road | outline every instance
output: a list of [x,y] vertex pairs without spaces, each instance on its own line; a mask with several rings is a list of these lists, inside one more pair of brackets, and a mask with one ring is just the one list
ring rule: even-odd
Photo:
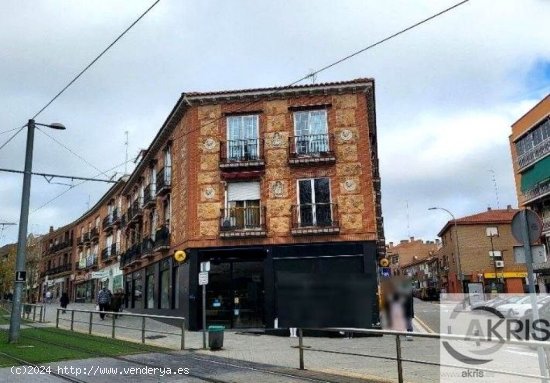
[[423,328],[429,332],[434,332],[439,333],[440,319],[440,307],[439,303],[435,302],[429,302],[414,298],[414,310],[417,321]]

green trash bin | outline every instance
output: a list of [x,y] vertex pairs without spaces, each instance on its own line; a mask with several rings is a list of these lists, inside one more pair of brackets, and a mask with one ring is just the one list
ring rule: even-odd
[[208,327],[208,342],[210,350],[218,350],[222,348],[223,346],[224,332],[225,326],[213,325]]

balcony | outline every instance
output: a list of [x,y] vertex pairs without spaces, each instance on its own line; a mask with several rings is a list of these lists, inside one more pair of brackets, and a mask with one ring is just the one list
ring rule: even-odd
[[157,175],[156,186],[156,192],[157,196],[160,196],[170,192],[171,188],[171,166],[168,166],[163,168],[159,171]]
[[95,268],[98,266],[98,260],[96,255],[94,254],[87,256],[85,262],[86,260],[85,267],[86,269]]
[[113,219],[112,214],[108,214],[103,220],[102,224],[102,228],[104,232],[108,232],[112,230],[113,228]]
[[532,201],[540,198],[547,195],[550,195],[550,177],[545,180],[539,183],[531,189],[523,193],[524,200],[523,204],[526,204]]
[[128,217],[130,222],[137,222],[143,215],[143,210],[139,201],[135,200],[132,204],[128,212]]
[[155,194],[155,184],[150,184],[145,187],[144,192],[144,203],[143,207],[145,208],[154,207],[156,203]]
[[49,275],[49,276],[58,274],[72,271],[72,264],[70,263],[69,263],[49,269],[44,272],[44,275]]
[[141,256],[144,257],[150,257],[154,255],[154,240],[149,236],[145,236],[142,241],[141,246]]
[[91,241],[95,243],[96,242],[99,240],[99,229],[96,227],[95,227],[91,229],[90,233],[90,237]]
[[77,243],[77,245],[80,249],[81,248],[84,246],[84,237],[82,236],[78,238]]
[[140,262],[141,252],[141,243],[137,243],[129,247],[125,253],[121,255],[121,267],[126,267]]
[[237,238],[260,237],[265,237],[267,234],[265,224],[265,207],[257,206],[251,206],[247,207],[233,207],[226,209],[221,209],[220,228],[220,238]]
[[68,239],[70,240],[68,240],[55,244],[52,245],[49,250],[50,253],[55,253],[66,249],[72,246],[72,240]]
[[336,234],[340,232],[339,223],[337,220],[338,215],[337,204],[331,203],[318,203],[314,204],[308,204],[292,205],[292,227],[291,231],[293,235],[327,234]]
[[549,154],[550,154],[550,136],[541,142],[537,145],[521,155],[517,157],[517,162],[519,171],[521,171]]
[[263,140],[255,138],[256,139],[231,140],[220,143],[220,169],[225,170],[249,168],[255,168],[264,167],[265,163],[263,155]]
[[121,212],[118,211],[118,208],[114,208],[112,212],[112,214],[111,221],[113,225],[117,225],[120,223],[121,217]]
[[328,134],[317,134],[313,135],[306,135],[289,137],[289,165],[329,164],[332,164],[336,162],[334,151],[331,149],[334,147],[333,136]]
[[163,225],[155,232],[154,251],[157,252],[166,251],[170,249],[170,233],[168,227],[165,225]]
[[85,232],[82,238],[83,238],[82,240],[84,244],[86,244],[90,242],[91,238],[90,232],[86,233]]

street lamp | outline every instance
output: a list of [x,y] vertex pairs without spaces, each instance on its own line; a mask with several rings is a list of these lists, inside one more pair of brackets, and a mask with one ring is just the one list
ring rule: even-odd
[[450,215],[452,219],[454,228],[455,236],[455,245],[456,249],[455,254],[455,261],[457,265],[458,272],[459,288],[459,293],[463,293],[464,289],[463,288],[463,279],[461,266],[460,261],[460,255],[459,238],[456,219],[452,212],[447,209],[440,207],[432,207],[427,210],[440,210],[444,211]]
[[65,126],[59,123],[46,124],[36,123],[33,119],[29,119],[27,126],[27,136],[23,182],[22,197],[18,237],[16,262],[15,269],[15,281],[9,332],[9,342],[14,343],[18,341],[20,331],[21,311],[23,290],[26,279],[26,274],[25,265],[29,206],[32,169],[34,134],[37,125],[59,130],[66,130]]

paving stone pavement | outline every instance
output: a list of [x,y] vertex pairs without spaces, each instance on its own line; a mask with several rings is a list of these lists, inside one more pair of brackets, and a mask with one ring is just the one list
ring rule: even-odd
[[[305,352],[305,367],[309,370],[358,378],[397,381],[397,367],[395,361],[376,358],[336,354],[312,350],[327,350],[365,355],[366,354],[391,358],[395,357],[395,338],[391,336],[346,339],[342,338],[327,338],[305,337],[304,344],[313,348]],[[251,334],[247,332],[235,330],[227,330],[224,335],[224,348],[218,351],[202,350],[202,332],[185,332],[186,349],[193,349],[198,355],[222,357],[245,362],[266,364],[295,369],[299,363],[297,345],[299,341],[295,338]],[[166,323],[148,319],[146,323],[146,343],[179,350],[181,329]],[[411,342],[402,342],[402,358],[428,360],[436,363],[439,357],[438,353],[434,353],[438,344],[436,340],[418,338]],[[439,367],[422,365],[404,362],[403,369],[406,381],[415,382],[439,382]],[[116,338],[134,341],[141,341],[141,319],[132,317],[121,317],[115,321],[117,326],[115,333]],[[103,322],[95,313],[92,317],[92,333],[96,335],[111,336],[112,318],[107,317]],[[89,332],[89,313],[74,313],[74,331]],[[56,306],[51,304],[46,311],[46,320],[55,325]],[[60,328],[69,329],[71,315],[68,310],[66,314],[60,314]],[[91,304],[71,304],[68,308],[93,310],[95,306]],[[415,331],[426,332],[421,326],[415,323]],[[169,335],[154,333],[149,331],[165,332]],[[161,335],[156,339],[149,339],[150,335],[154,337]]]

